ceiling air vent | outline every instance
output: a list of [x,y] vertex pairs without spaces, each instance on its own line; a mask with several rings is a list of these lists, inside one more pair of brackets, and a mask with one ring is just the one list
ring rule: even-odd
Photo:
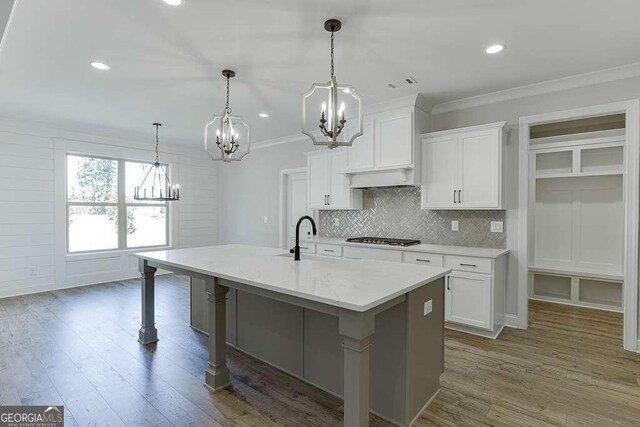
[[418,82],[412,77],[406,77],[406,78],[396,81],[387,84],[390,88],[395,89],[406,86],[415,84]]

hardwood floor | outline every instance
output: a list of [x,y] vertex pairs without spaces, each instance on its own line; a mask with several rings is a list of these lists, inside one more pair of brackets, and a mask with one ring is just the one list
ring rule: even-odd
[[[124,281],[0,300],[0,405],[31,404],[64,404],[67,425],[120,425],[143,426],[185,425],[341,425],[341,400],[234,350],[229,350],[229,363],[233,378],[231,389],[214,394],[202,386],[206,361],[206,339],[188,326],[188,280],[180,276],[159,276],[157,280],[156,305],[160,343],[145,347],[136,342],[139,324],[140,296],[138,280]],[[640,355],[622,351],[622,316],[618,314],[533,302],[530,306],[530,328],[526,331],[506,329],[498,340],[493,341],[451,331],[446,332],[446,371],[441,380],[443,389],[416,425],[640,425]],[[372,425],[386,425],[382,420],[372,417]]]

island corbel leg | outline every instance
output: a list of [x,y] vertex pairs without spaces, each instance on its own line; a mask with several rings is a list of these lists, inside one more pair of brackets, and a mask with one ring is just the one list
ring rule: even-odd
[[205,375],[205,386],[215,391],[227,387],[230,383],[230,378],[229,371],[226,364],[226,301],[229,288],[222,285],[218,284],[215,278],[207,278],[205,281],[205,289],[208,294],[209,308],[209,318],[208,322],[209,330],[208,346],[209,356],[208,366]]
[[361,313],[341,309],[339,315],[339,333],[343,336],[344,380],[344,425],[349,427],[356,426],[360,427],[369,425],[369,387],[370,383],[369,370],[369,363],[371,340],[371,336],[374,332],[375,326],[373,313]]
[[158,341],[154,320],[154,278],[157,268],[149,266],[147,261],[143,259],[139,259],[139,271],[141,275],[141,304],[142,312],[141,327],[139,331],[139,342],[144,345],[156,342]]

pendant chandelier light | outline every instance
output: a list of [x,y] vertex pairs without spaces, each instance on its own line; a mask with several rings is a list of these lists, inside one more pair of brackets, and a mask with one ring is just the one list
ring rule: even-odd
[[155,161],[146,174],[140,185],[134,188],[134,199],[142,201],[178,201],[180,197],[180,192],[179,185],[172,185],[167,173],[168,165],[161,165],[159,161],[159,143],[158,134],[161,123],[152,123],[156,128],[156,149],[155,147],[156,156]]
[[[222,115],[215,115],[211,119],[205,126],[204,137],[204,148],[209,154],[212,160],[219,160],[227,162],[235,161],[239,161],[250,152],[250,126],[239,116],[232,115],[232,110],[229,105],[230,83],[230,79],[235,77],[235,72],[231,70],[223,70],[222,74],[226,79],[226,105]],[[241,145],[245,148],[238,153],[238,149]],[[209,132],[210,128],[215,130],[215,132]]]
[[325,30],[331,33],[331,77],[328,83],[313,83],[309,91],[303,96],[302,114],[303,118],[302,132],[312,140],[313,144],[327,146],[331,149],[341,146],[351,146],[354,140],[363,134],[363,122],[362,99],[356,92],[354,88],[348,85],[339,84],[334,74],[334,41],[335,33],[341,29],[341,22],[336,19],[328,19],[324,25]]

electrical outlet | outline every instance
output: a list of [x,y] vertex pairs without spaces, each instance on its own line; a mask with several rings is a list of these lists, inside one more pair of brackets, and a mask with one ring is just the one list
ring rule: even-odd
[[451,223],[451,230],[454,231],[459,231],[459,221],[457,220],[452,220]]
[[266,216],[264,216],[263,221],[264,224],[267,224],[268,222],[268,217]]
[[491,221],[490,226],[490,231],[494,233],[502,233],[503,231],[503,221]]
[[423,316],[426,316],[432,312],[433,308],[433,304],[432,300],[431,300],[424,302]]
[[338,226],[340,225],[340,221],[339,218],[334,218],[334,226]]

